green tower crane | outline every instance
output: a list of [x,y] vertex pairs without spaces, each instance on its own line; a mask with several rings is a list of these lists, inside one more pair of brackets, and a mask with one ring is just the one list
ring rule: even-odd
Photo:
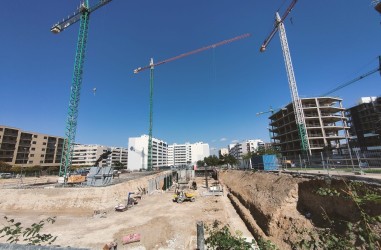
[[73,14],[62,21],[52,26],[51,31],[52,33],[57,34],[63,31],[71,25],[79,21],[80,21],[80,26],[76,51],[74,67],[69,104],[67,122],[66,121],[65,137],[62,154],[59,175],[65,177],[71,165],[76,132],[78,113],[78,108],[80,97],[81,84],[82,84],[83,67],[85,59],[85,53],[87,41],[89,19],[89,15],[94,11],[112,1],[113,0],[101,0],[93,6],[89,8],[89,0],[84,0]]
[[152,57],[148,66],[140,67],[134,70],[135,74],[145,70],[150,69],[150,100],[149,121],[149,130],[148,151],[147,170],[153,170],[152,159],[152,138],[153,116],[153,93],[154,71],[154,67],[188,56],[194,54],[223,45],[242,39],[249,37],[251,34],[247,33],[242,35],[213,44],[188,52],[179,55],[159,62],[154,64]]

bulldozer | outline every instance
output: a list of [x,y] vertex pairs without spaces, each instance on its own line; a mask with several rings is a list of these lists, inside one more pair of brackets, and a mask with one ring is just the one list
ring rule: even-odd
[[179,203],[183,203],[181,202],[188,201],[195,202],[195,195],[194,193],[190,193],[182,191],[178,191],[180,192],[176,192],[176,194],[174,196],[173,201]]

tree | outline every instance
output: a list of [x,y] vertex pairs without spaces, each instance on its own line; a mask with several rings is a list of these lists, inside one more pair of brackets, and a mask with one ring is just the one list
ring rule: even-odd
[[218,158],[216,155],[212,155],[204,158],[204,162],[209,166],[215,166],[219,165],[220,160]]
[[116,161],[114,164],[114,169],[118,170],[123,169],[125,168],[124,164],[119,161]]
[[242,158],[247,164],[244,165],[248,165],[248,168],[251,168],[251,159],[254,154],[255,156],[255,153],[253,152],[248,152],[248,153],[243,155]]
[[205,162],[202,160],[198,160],[200,161],[196,161],[198,162],[196,163],[198,168],[203,167]]
[[238,161],[233,155],[227,154],[228,155],[224,155],[223,157],[223,161],[226,165],[227,163],[227,167],[235,165],[239,162]]
[[0,161],[0,172],[10,172],[12,167],[11,165],[4,162]]

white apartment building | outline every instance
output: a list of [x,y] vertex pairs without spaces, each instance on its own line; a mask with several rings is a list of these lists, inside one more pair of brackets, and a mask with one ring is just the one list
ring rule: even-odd
[[255,152],[257,151],[259,147],[263,147],[265,145],[263,141],[259,139],[254,139],[256,140],[246,140],[236,144],[232,147],[229,144],[229,154],[234,156],[237,159],[242,159],[242,156],[250,152]]
[[127,148],[117,147],[111,147],[110,149],[112,153],[109,157],[110,160],[108,161],[109,165],[107,166],[115,166],[117,162],[119,162],[123,164],[124,168],[128,169],[128,150]]
[[210,156],[210,152],[209,145],[205,143],[201,142],[196,142],[198,143],[173,144],[168,146],[168,165],[171,166],[181,166],[194,165],[198,162],[196,161],[202,160],[206,157]]
[[99,145],[93,144],[95,145],[84,145],[78,144],[74,146],[72,161],[72,165],[75,166],[84,166],[82,167],[94,166],[96,162],[102,154],[108,151],[112,152],[107,159],[102,160],[99,164],[100,167],[104,167],[108,166],[110,167],[116,165],[116,162],[121,162],[127,169],[127,164],[128,152],[127,148],[115,147],[110,147]]
[[219,151],[219,157],[221,157],[225,155],[228,155],[229,153],[229,152],[228,148],[221,148]]
[[[148,145],[149,135],[143,135],[140,137],[133,137],[129,138],[128,143],[128,167],[130,170],[134,170],[147,169],[148,163]],[[168,160],[167,162],[168,154],[168,144],[161,140],[152,137],[152,167],[157,168],[161,167],[168,166]]]
[[[94,165],[97,160],[103,153],[107,152],[110,148],[106,146],[98,145],[86,145],[76,144],[78,145],[74,145],[74,148],[72,160],[72,165],[75,166],[94,166]],[[110,164],[110,159],[105,159],[100,162],[99,165],[101,167],[109,166]]]

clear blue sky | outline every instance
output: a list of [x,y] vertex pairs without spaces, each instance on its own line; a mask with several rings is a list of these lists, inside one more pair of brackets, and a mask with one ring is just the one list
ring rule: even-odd
[[[100,144],[114,146],[127,146],[128,138],[148,134],[149,94],[149,71],[134,75],[132,69],[147,65],[151,57],[158,61],[245,33],[252,33],[251,37],[159,66],[155,69],[154,94],[154,137],[173,143],[204,141],[217,148],[223,147],[235,140],[260,138],[268,142],[268,115],[256,116],[257,112],[268,110],[270,106],[280,108],[291,101],[278,33],[274,38],[265,53],[259,53],[259,47],[273,27],[274,13],[281,6],[281,14],[291,1],[275,0],[252,1],[246,0],[195,0],[189,1],[167,0],[128,1],[124,0],[114,0],[109,4],[91,14],[76,139],[78,143]],[[54,0],[41,0],[35,1],[13,0],[1,2],[0,16],[0,124],[17,127],[24,130],[64,136],[65,127],[79,22],[56,36],[49,31],[51,26],[74,11],[80,1]],[[372,8],[370,0],[325,0],[315,1],[299,0],[285,24],[300,97],[318,96],[342,83],[378,67],[377,56],[381,54],[381,16]],[[381,95],[381,76],[377,73],[332,95],[344,98],[345,107],[353,106],[360,97]],[[92,90],[95,86],[97,90],[95,97]],[[90,1],[91,6],[98,1]]]

